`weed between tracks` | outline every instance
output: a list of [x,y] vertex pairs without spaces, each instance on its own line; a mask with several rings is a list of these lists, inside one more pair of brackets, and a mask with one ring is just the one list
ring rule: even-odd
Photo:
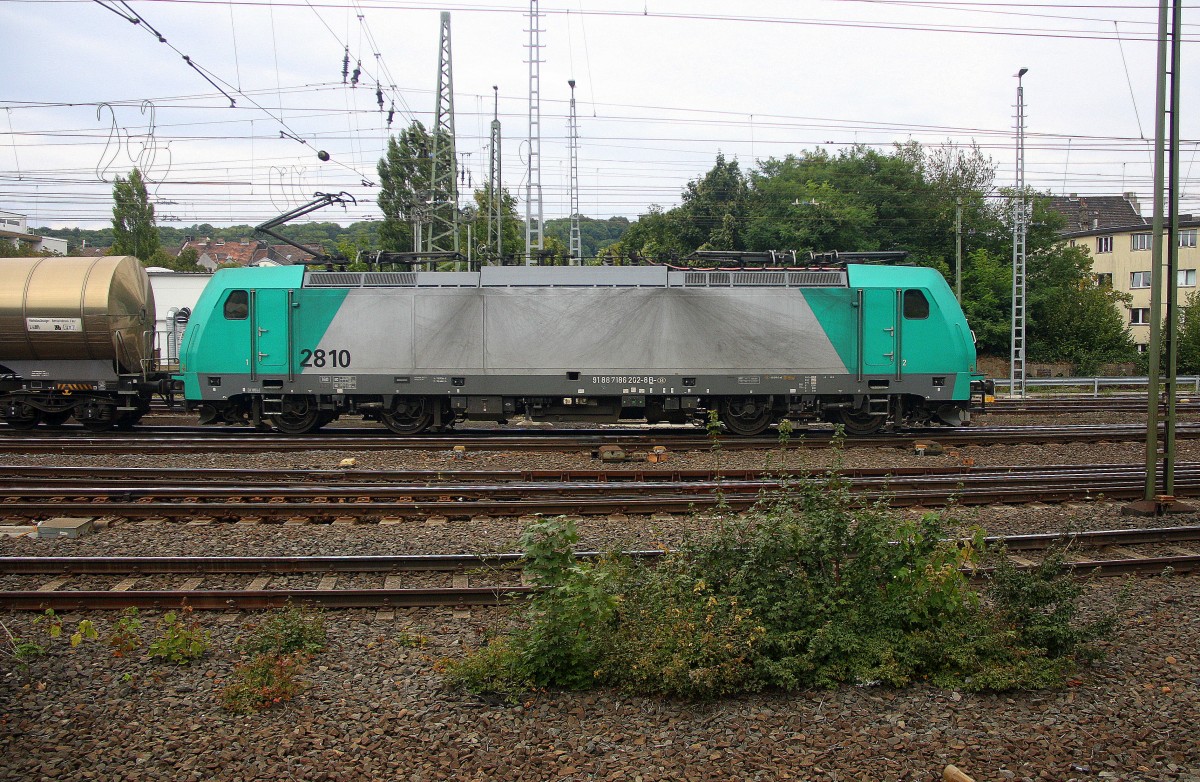
[[[674,697],[701,699],[770,688],[790,690],[846,684],[904,686],[923,681],[971,691],[1059,687],[1083,664],[1099,656],[1094,641],[1113,628],[1113,616],[1080,622],[1077,601],[1085,588],[1065,570],[1061,554],[1048,556],[1040,567],[1028,572],[1015,569],[1001,551],[983,551],[981,531],[967,547],[946,539],[947,524],[938,513],[906,520],[882,503],[863,506],[834,469],[823,482],[794,483],[762,499],[754,510],[740,518],[726,515],[716,531],[649,565],[616,555],[585,563],[572,556],[577,536],[572,522],[562,517],[529,526],[522,538],[527,575],[543,590],[532,600],[520,628],[459,659],[444,662],[448,682],[470,692],[514,699],[531,687],[586,688],[601,685]],[[962,570],[984,564],[996,567],[982,591],[973,587]]]

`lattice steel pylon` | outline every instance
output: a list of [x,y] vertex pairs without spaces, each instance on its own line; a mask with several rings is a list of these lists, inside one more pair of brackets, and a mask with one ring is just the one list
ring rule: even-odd
[[494,117],[491,123],[489,173],[488,208],[488,230],[487,245],[494,252],[498,263],[503,265],[503,213],[504,209],[502,179],[501,148],[501,124],[498,117],[498,86],[494,86]]
[[580,227],[578,156],[578,120],[576,108],[575,91],[576,82],[572,79],[568,81],[571,90],[569,120],[569,154],[570,226],[569,249],[572,264],[582,264],[583,260]]
[[543,229],[543,213],[541,173],[540,104],[540,51],[542,47],[538,0],[530,0],[529,53],[529,143],[526,188],[526,247],[525,256],[527,265],[532,265],[538,261],[538,252],[544,248]]
[[457,160],[455,144],[453,85],[451,55],[450,13],[441,12],[438,83],[432,143],[429,212],[427,227],[426,251],[459,251],[458,222],[459,218]]
[[1018,80],[1016,130],[1016,183],[1012,206],[1013,214],[1013,267],[1010,395],[1023,398],[1026,392],[1026,230],[1028,215],[1026,200],[1024,167],[1025,161],[1025,116],[1022,79],[1029,69],[1023,68],[1015,75]]

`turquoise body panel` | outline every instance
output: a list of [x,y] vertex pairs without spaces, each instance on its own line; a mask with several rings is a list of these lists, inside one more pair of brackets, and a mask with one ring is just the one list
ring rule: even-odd
[[[304,266],[284,266],[218,270],[199,297],[184,336],[180,351],[180,373],[175,379],[183,381],[185,398],[198,398],[200,394],[199,373],[238,375],[254,371],[273,374],[299,371],[294,344],[316,344],[325,333],[346,296],[345,289],[303,290]],[[248,291],[249,300],[245,319],[229,320],[221,315],[229,293],[236,290]],[[292,339],[288,338],[289,324],[280,319],[290,317]],[[293,307],[286,306],[290,295]]]
[[[971,381],[983,378],[976,370],[977,357],[973,337],[961,308],[945,280],[936,270],[923,267],[900,267],[852,264],[847,266],[849,287],[836,289],[818,288],[803,290],[804,296],[847,367],[852,371],[860,370],[865,377],[892,377],[916,374],[946,375],[953,378],[951,400],[969,400]],[[904,312],[903,295],[904,290],[921,290],[930,304],[925,318],[907,317]],[[862,304],[862,318],[856,313],[860,292]]]

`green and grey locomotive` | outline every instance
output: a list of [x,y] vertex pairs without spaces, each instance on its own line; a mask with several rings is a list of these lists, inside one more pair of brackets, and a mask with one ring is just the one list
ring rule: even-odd
[[977,369],[973,335],[947,283],[934,269],[909,266],[851,264],[824,268],[680,269],[664,266],[604,267],[486,267],[474,272],[314,271],[298,266],[217,271],[195,307],[181,347],[179,376],[189,408],[199,410],[202,422],[270,424],[282,432],[308,433],[344,414],[380,421],[396,433],[411,434],[469,419],[503,422],[521,415],[535,421],[591,421],[704,422],[713,410],[730,433],[755,436],[780,420],[840,422],[851,433],[871,433],[886,426],[965,425],[987,385]]

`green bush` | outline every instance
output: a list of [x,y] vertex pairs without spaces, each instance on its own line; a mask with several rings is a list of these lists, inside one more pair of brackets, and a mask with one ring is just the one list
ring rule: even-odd
[[198,622],[191,618],[191,607],[186,607],[181,611],[182,616],[173,611],[165,614],[158,623],[162,631],[160,636],[149,644],[149,655],[179,665],[184,665],[206,654],[212,642],[209,633],[201,628]]
[[509,697],[529,686],[578,688],[602,684],[678,697],[703,698],[770,688],[790,690],[847,683],[903,686],[919,681],[972,689],[1001,689],[1056,686],[1096,653],[1091,641],[1113,626],[1109,618],[1081,625],[1075,607],[1081,589],[1053,555],[1035,571],[1019,571],[997,555],[997,567],[981,595],[964,572],[982,561],[981,533],[966,546],[947,539],[944,521],[934,513],[906,520],[882,504],[860,504],[835,474],[827,480],[786,487],[741,519],[726,519],[716,532],[651,565],[614,556],[578,563],[571,551],[578,538],[569,520],[540,521],[524,535],[527,572],[539,588],[517,630],[446,668],[451,683],[476,693],[497,693]]
[[270,615],[255,628],[253,635],[241,638],[240,645],[246,654],[258,654],[271,653],[283,655],[299,652],[314,654],[325,649],[327,633],[323,613],[318,609],[311,610],[307,613],[299,607],[289,603],[286,608]]

